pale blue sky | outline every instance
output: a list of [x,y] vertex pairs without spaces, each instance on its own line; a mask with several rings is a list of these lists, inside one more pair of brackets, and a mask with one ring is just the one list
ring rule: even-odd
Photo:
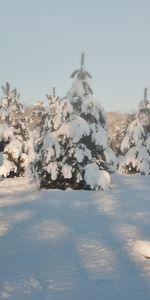
[[107,111],[116,110],[127,111],[136,109],[142,97],[144,86],[150,86],[150,0],[54,0],[0,0],[0,86],[7,80],[21,93],[22,103],[31,104],[38,100],[46,100],[45,94],[49,92],[52,85],[56,85],[57,92],[60,96],[64,96],[70,87],[72,82],[69,76],[75,68],[79,66],[81,50],[86,53],[86,68],[93,76],[91,84],[96,98]]

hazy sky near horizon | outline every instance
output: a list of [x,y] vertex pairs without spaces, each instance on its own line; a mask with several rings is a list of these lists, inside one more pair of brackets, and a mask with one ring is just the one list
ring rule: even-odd
[[64,96],[70,87],[72,83],[70,76],[73,70],[79,67],[80,59],[80,54],[83,50],[86,56],[85,66],[92,76],[91,86],[93,87],[95,97],[99,101],[106,111],[118,110],[123,111],[128,111],[136,109],[143,95],[144,86],[150,87],[150,0],[144,0],[54,0],[0,0],[0,85],[4,84],[7,79],[21,94],[22,103],[31,104],[39,100],[47,101],[45,94],[49,92],[54,84],[58,95]]

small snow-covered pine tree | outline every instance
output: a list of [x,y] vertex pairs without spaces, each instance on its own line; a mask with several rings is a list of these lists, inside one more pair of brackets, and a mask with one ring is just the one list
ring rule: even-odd
[[1,154],[0,177],[10,177],[19,176],[23,175],[28,164],[30,160],[32,160],[34,156],[34,152],[32,139],[32,135],[28,129],[26,125],[27,123],[25,118],[23,115],[23,106],[20,102],[19,96],[16,89],[11,90],[10,85],[7,81],[6,85],[2,87],[4,95],[0,102],[0,150]]
[[146,132],[150,132],[150,104],[148,92],[148,88],[144,88],[144,97],[142,101],[141,101],[139,105],[139,109],[138,116],[144,127],[146,131]]
[[119,172],[122,173],[139,173],[149,175],[150,173],[150,107],[150,103],[148,99],[148,90],[146,87],[144,90],[144,99],[140,102],[139,109],[135,117],[135,120],[132,121],[127,130],[127,132],[122,142],[121,146],[121,150],[124,155],[120,160],[119,167]]
[[109,172],[115,164],[115,156],[113,152],[107,145],[106,122],[104,111],[99,103],[95,100],[90,84],[91,75],[84,69],[84,56],[82,53],[81,60],[81,65],[79,70],[74,71],[71,77],[76,79],[65,98],[55,98],[55,100],[50,102],[49,116],[45,121],[46,126],[45,127],[46,132],[39,152],[37,160],[33,167],[35,176],[37,176],[39,180],[40,188],[58,188],[65,189],[69,187],[76,189],[82,188],[85,189],[106,189],[110,184],[110,177]]
[[121,173],[125,173],[129,174],[132,173],[137,173],[146,174],[146,175],[150,174],[150,133],[147,132],[144,127],[141,121],[137,118],[129,125],[127,132],[122,142],[121,146],[121,150],[124,155],[121,158],[119,164],[119,172]]
[[[115,123],[114,121],[115,125],[111,123],[109,124],[108,135],[108,143],[111,148],[112,148],[115,153],[117,157],[121,155],[122,154],[121,149],[121,145],[122,141],[125,136],[126,135],[129,124],[135,119],[135,114],[133,113],[129,113],[131,114],[126,114],[126,115],[122,120],[119,125],[120,126],[116,125],[116,121]],[[114,114],[115,116],[115,113]]]

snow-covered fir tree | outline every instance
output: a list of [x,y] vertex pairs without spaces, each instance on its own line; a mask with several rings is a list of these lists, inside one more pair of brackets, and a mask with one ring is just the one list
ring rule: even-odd
[[121,144],[121,150],[123,154],[124,155],[120,158],[119,167],[119,172],[128,174],[131,173],[137,173],[146,174],[146,175],[150,174],[150,134],[143,125],[139,118],[136,118],[129,126],[126,134]]
[[48,102],[48,106],[45,106],[43,102],[39,102],[35,105],[33,110],[32,111],[32,118],[34,121],[34,128],[33,126],[34,132],[34,140],[35,144],[36,152],[39,152],[39,150],[42,144],[42,142],[45,136],[49,130],[51,130],[52,123],[52,119],[54,116],[53,114],[56,101],[59,99],[59,96],[56,96],[56,91],[55,87],[53,87],[52,91],[53,92],[46,95]]
[[32,160],[34,156],[34,152],[32,139],[32,135],[26,126],[27,122],[26,118],[24,116],[23,106],[20,102],[20,97],[17,93],[17,89],[11,89],[10,84],[6,81],[6,85],[2,87],[3,92],[3,96],[0,102],[0,150],[1,154],[0,176],[3,177],[10,177],[19,176],[23,175],[28,164],[30,160]]
[[53,97],[53,100],[50,99],[49,112],[44,124],[45,132],[44,136],[37,159],[32,166],[34,176],[38,178],[39,182],[40,188],[58,188],[65,189],[69,187],[76,189],[82,188],[85,189],[106,189],[110,184],[110,177],[109,173],[115,166],[115,156],[113,151],[107,146],[106,121],[104,111],[99,103],[95,100],[90,84],[91,75],[85,70],[84,63],[84,56],[82,53],[81,60],[81,65],[79,70],[74,71],[71,77],[76,79],[75,80],[70,90],[64,98]]
[[150,102],[148,92],[148,88],[144,88],[144,95],[143,99],[140,103],[139,108],[138,116],[144,127],[147,132],[150,132]]
[[[118,120],[117,119],[117,118],[120,114],[121,117],[121,113],[114,112],[114,113],[109,113],[109,117],[107,117],[108,125],[108,143],[115,153],[117,157],[122,154],[121,149],[121,145],[122,141],[125,136],[126,135],[129,124],[135,119],[135,113],[122,113],[123,117]],[[114,116],[112,115],[114,114]],[[117,115],[118,113],[118,116]],[[108,119],[109,118],[111,119]],[[112,119],[114,120],[111,120]],[[118,121],[120,122],[117,122]]]
[[49,130],[52,131],[54,130],[54,123],[56,122],[56,118],[58,113],[57,112],[58,105],[60,97],[56,95],[56,89],[53,85],[52,92],[52,93],[46,95],[48,102],[48,108],[45,113],[43,117],[43,124],[42,131],[43,129],[43,134],[47,133]]
[[29,124],[29,127],[32,132],[33,136],[34,142],[35,151],[37,152],[38,148],[37,150],[38,147],[41,143],[42,137],[43,139],[43,134],[44,130],[43,129],[43,125],[45,122],[46,117],[47,113],[47,109],[44,104],[43,101],[37,101],[32,108],[31,115],[31,120]]

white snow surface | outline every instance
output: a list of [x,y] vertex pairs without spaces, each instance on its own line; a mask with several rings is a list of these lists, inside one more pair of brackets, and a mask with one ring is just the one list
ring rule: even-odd
[[[28,183],[27,179],[23,178],[6,179],[0,182],[0,299],[21,300],[97,300],[101,299],[112,300],[150,300],[150,220],[149,216],[150,208],[150,177],[137,175],[133,176],[112,175],[112,189],[105,191],[76,191],[68,190],[64,191],[56,190],[38,191],[34,185]],[[64,172],[68,172],[67,166]]]
[[85,166],[85,173],[84,178],[87,185],[89,185],[92,190],[102,188],[100,189],[106,190],[110,185],[111,180],[110,176],[108,172],[104,170],[99,170],[99,169],[98,165],[94,162],[92,163],[90,163]]

